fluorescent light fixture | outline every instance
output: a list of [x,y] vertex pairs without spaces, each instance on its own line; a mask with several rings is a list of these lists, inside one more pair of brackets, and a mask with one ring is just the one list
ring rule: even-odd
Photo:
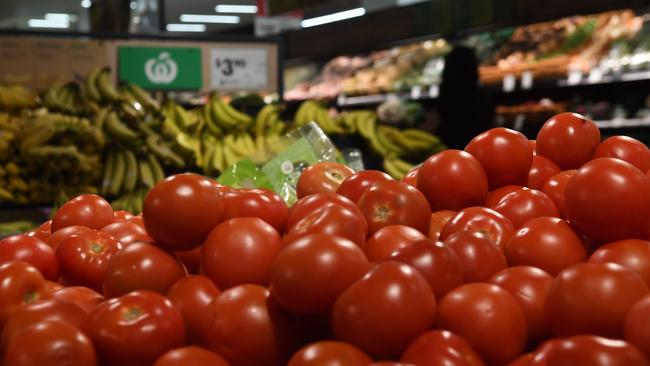
[[69,28],[70,24],[69,21],[64,21],[56,20],[56,21],[45,19],[28,19],[28,26],[32,28]]
[[46,13],[44,17],[46,20],[56,22],[68,22],[72,19],[70,14],[62,13]]
[[166,25],[166,30],[170,32],[205,32],[206,28],[206,24],[184,24],[172,23]]
[[81,2],[81,6],[82,8],[86,8],[86,9],[91,7],[92,5],[92,1],[90,0],[82,0]]
[[304,19],[301,23],[301,27],[306,28],[343,20],[363,16],[367,11],[362,7],[353,9],[335,13],[308,19]]
[[234,24],[238,24],[240,21],[240,17],[236,16],[228,15],[214,15],[192,14],[183,14],[179,17],[182,22],[199,23],[213,23]]
[[406,6],[426,1],[428,0],[397,0],[397,6]]
[[253,14],[257,13],[258,9],[256,5],[217,5],[214,10],[219,13],[244,13]]

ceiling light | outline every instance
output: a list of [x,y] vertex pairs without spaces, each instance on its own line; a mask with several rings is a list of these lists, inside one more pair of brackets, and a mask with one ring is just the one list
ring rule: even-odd
[[257,13],[258,8],[254,5],[217,5],[215,8],[216,12],[223,13],[246,13],[253,14]]
[[52,20],[44,19],[28,19],[28,26],[32,28],[69,28],[70,25],[69,21]]
[[182,14],[179,19],[183,22],[209,23],[237,24],[240,23],[240,19],[238,16],[214,15],[192,14]]
[[82,0],[81,3],[81,7],[84,8],[90,8],[92,5],[92,1],[90,0]]
[[207,29],[205,24],[181,24],[173,23],[171,24],[167,24],[166,29],[167,31],[172,32],[203,32]]
[[306,28],[343,20],[361,16],[363,16],[366,12],[363,7],[358,8],[330,14],[313,18],[303,20],[301,23],[301,27]]
[[62,13],[46,13],[44,17],[45,19],[49,21],[68,22],[72,19],[70,14]]

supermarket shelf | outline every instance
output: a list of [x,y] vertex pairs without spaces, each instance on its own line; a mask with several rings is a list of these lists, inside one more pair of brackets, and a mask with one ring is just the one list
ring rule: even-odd
[[406,92],[382,94],[363,96],[348,97],[341,95],[336,99],[336,104],[341,107],[374,104],[379,104],[391,99],[409,100],[413,101],[420,100],[431,100],[437,98],[439,94],[439,85],[433,85],[428,87],[413,87],[410,92]]
[[599,128],[604,129],[634,128],[646,127],[650,127],[650,116],[645,118],[630,118],[632,119],[619,118],[610,120],[594,121]]

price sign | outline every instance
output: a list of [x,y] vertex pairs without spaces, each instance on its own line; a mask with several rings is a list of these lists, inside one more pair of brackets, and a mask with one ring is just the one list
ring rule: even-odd
[[222,48],[213,48],[211,51],[211,87],[218,90],[266,89],[268,85],[268,66],[267,62],[268,56],[267,50],[262,48]]

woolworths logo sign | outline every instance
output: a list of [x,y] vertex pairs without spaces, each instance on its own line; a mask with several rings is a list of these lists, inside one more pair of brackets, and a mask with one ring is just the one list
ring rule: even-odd
[[120,46],[118,50],[118,64],[120,80],[131,82],[148,89],[188,89],[201,89],[202,83],[201,49],[192,47],[142,47]]

